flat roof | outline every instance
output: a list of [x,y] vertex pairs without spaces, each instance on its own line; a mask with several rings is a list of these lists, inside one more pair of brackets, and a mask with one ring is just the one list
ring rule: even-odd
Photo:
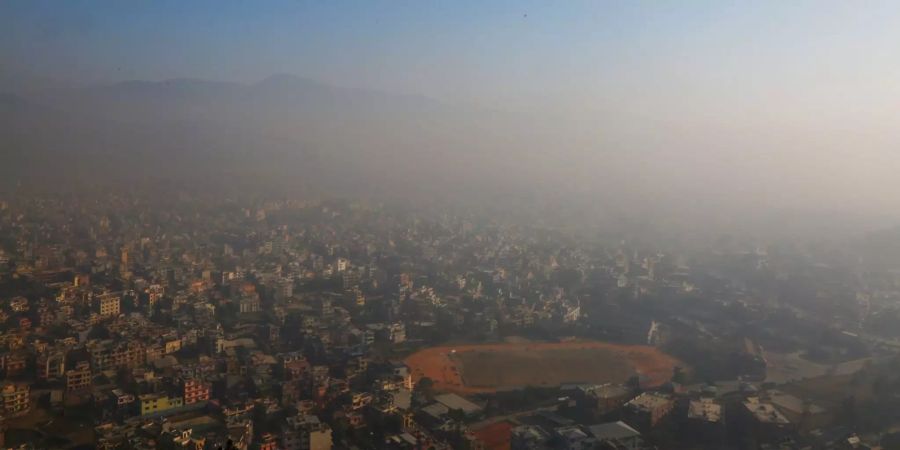
[[642,434],[621,420],[616,422],[612,422],[593,425],[588,427],[589,432],[596,438],[602,440],[628,439],[638,437]]
[[671,398],[667,395],[653,392],[646,392],[641,394],[637,397],[629,401],[627,404],[639,409],[649,411],[655,409],[672,402]]
[[434,403],[422,408],[421,411],[433,417],[438,418],[448,413],[449,409],[444,405],[440,403]]
[[461,409],[464,413],[469,414],[480,412],[482,408],[476,404],[456,394],[449,393],[436,396],[435,400],[450,409]]
[[688,418],[701,420],[709,422],[720,422],[722,411],[722,406],[710,399],[701,399],[699,400],[694,400],[689,403],[688,414]]
[[742,403],[748,411],[751,412],[758,421],[763,423],[784,424],[789,424],[790,422],[775,406],[770,403],[762,403],[756,398],[751,398]]

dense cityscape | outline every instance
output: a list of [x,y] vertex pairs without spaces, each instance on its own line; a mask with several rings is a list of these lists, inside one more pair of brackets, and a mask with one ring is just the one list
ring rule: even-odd
[[4,0],[0,2],[0,450],[900,450],[900,49],[900,1],[796,1],[286,0],[236,1]]
[[900,417],[897,300],[900,293],[896,271],[879,271],[836,247],[775,245],[723,236],[707,249],[670,253],[634,238],[574,236],[565,231],[491,217],[341,199],[230,199],[175,193],[160,195],[131,191],[88,197],[18,192],[0,201],[0,294],[3,320],[2,383],[4,447],[14,448],[199,449],[424,449],[877,448],[896,440]]

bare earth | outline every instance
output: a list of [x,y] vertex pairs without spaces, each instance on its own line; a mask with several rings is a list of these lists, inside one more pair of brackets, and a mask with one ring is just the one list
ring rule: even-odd
[[629,377],[638,374],[644,387],[658,386],[668,381],[679,361],[653,347],[632,345],[622,345],[591,341],[556,343],[516,343],[467,345],[427,348],[410,356],[404,361],[411,368],[415,382],[424,377],[432,378],[438,390],[466,393],[491,392],[501,389],[528,386],[556,386],[567,383],[588,383],[625,382]]

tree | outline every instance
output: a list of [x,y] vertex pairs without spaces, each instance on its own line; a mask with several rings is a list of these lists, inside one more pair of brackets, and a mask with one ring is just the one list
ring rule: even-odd
[[430,396],[434,387],[434,382],[431,378],[427,377],[422,377],[415,385],[415,390],[423,395]]
[[447,414],[450,419],[460,423],[464,422],[466,417],[465,413],[462,409],[454,408],[449,410]]
[[672,383],[684,384],[687,378],[686,374],[680,366],[675,366],[673,369],[673,375],[671,379]]
[[425,391],[431,390],[434,386],[434,382],[431,378],[427,377],[423,377],[418,382],[415,387],[420,390]]
[[88,339],[95,339],[102,340],[110,338],[110,334],[108,330],[105,326],[97,324],[99,325],[94,325],[88,333]]
[[640,380],[638,376],[634,375],[629,378],[626,382],[626,386],[635,392],[639,392],[640,390]]
[[416,383],[414,390],[414,397],[422,399],[426,401],[431,400],[433,395],[433,390],[434,384],[433,380],[427,377],[424,377]]

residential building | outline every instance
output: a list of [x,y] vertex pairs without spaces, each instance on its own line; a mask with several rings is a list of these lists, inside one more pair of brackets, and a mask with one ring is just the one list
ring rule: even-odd
[[90,388],[92,384],[92,374],[90,366],[87,361],[81,361],[76,364],[75,368],[71,369],[66,372],[66,388],[67,392],[73,392],[85,390]]
[[193,379],[191,379],[184,382],[184,404],[192,404],[197,402],[209,400],[210,396],[211,384]]
[[711,398],[702,398],[700,399],[690,401],[688,409],[688,418],[695,421],[713,424],[720,423],[722,418],[722,406],[713,399]]
[[332,446],[332,435],[331,428],[326,424],[321,422],[316,415],[296,415],[288,418],[282,432],[282,448],[285,450],[331,450]]
[[171,396],[159,394],[146,394],[139,397],[142,416],[164,413],[180,407],[184,406],[184,401],[182,397]]
[[588,431],[598,442],[602,448],[610,448],[618,450],[635,450],[644,448],[644,444],[641,433],[623,421],[612,422],[589,426]]
[[106,340],[102,341],[95,341],[88,344],[88,350],[91,356],[91,366],[99,371],[121,368],[133,368],[142,365],[146,360],[146,349],[144,345],[137,341],[115,342],[111,340]]
[[98,311],[100,316],[103,317],[115,316],[119,314],[121,301],[119,296],[112,293],[107,293],[99,296],[97,303],[98,303]]
[[6,382],[0,392],[2,396],[3,404],[3,412],[5,417],[13,417],[27,413],[30,409],[30,388],[28,384],[22,383],[16,383]]
[[672,411],[675,402],[670,396],[662,393],[652,392],[645,392],[636,397],[625,404],[625,412],[629,420],[625,421],[639,427],[654,427]]
[[37,358],[36,364],[38,377],[44,379],[54,379],[61,378],[65,372],[65,352],[61,351],[50,351],[45,353],[40,354]]

